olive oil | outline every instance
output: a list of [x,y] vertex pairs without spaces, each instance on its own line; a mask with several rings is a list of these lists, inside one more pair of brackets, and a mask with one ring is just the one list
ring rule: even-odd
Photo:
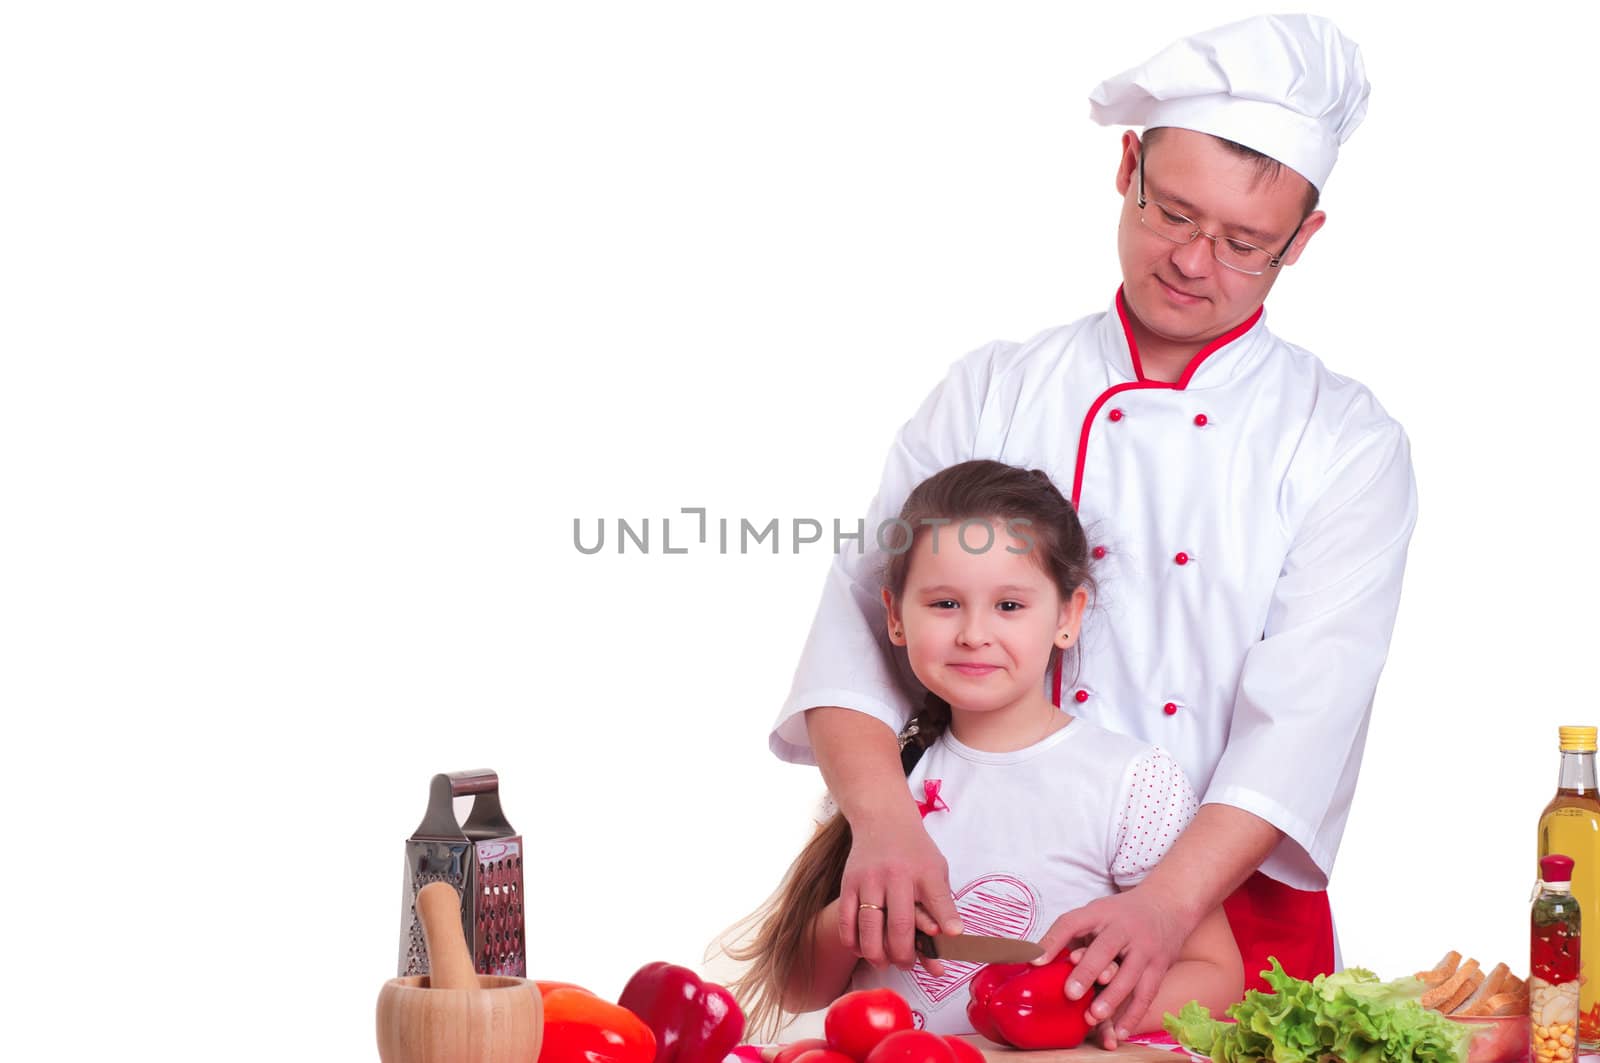
[[[1538,828],[1538,857],[1563,853],[1573,858],[1572,893],[1580,911],[1600,912],[1600,794],[1597,790],[1596,753],[1596,727],[1561,727],[1560,732],[1561,763],[1557,793],[1541,815]],[[1579,1041],[1586,1050],[1600,1047],[1600,933],[1586,936],[1580,941],[1582,985],[1579,1002]]]

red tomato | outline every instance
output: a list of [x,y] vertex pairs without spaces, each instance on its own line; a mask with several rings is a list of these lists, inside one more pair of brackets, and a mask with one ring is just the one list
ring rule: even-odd
[[903,1030],[891,1034],[882,1039],[866,1058],[865,1063],[956,1063],[955,1052],[944,1037],[924,1030]]
[[827,1045],[861,1063],[880,1041],[897,1031],[913,1031],[914,1021],[910,1006],[895,991],[885,988],[849,992],[835,1000],[826,1013],[824,1024]]
[[955,1057],[955,1063],[986,1063],[986,1058],[980,1050],[964,1038],[952,1035],[944,1035],[944,1039],[951,1048]]
[[850,1057],[828,1048],[815,1048],[804,1052],[795,1058],[794,1063],[857,1063]]
[[806,1038],[782,1047],[771,1063],[794,1063],[799,1056],[812,1050],[827,1048],[827,1042],[819,1038]]

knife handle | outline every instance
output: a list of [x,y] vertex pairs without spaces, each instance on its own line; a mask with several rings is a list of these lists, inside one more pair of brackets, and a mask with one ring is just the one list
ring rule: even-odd
[[914,932],[914,946],[917,953],[925,958],[934,959],[940,958],[934,938],[919,929]]

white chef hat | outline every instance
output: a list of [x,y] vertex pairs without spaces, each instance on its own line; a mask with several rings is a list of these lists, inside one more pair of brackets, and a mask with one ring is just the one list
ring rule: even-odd
[[1207,133],[1243,144],[1289,166],[1321,190],[1332,168],[1340,147],[1365,117],[1369,88],[1359,47],[1326,18],[1304,14],[1256,16],[1179,40],[1140,65],[1101,83],[1090,95],[1091,117],[1101,125],[1172,126]]

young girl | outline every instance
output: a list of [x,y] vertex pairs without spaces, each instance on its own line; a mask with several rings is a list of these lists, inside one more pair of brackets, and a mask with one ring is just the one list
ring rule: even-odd
[[[1073,647],[1088,596],[1088,545],[1075,513],[1046,475],[989,461],[970,461],[933,475],[909,494],[896,529],[911,536],[890,547],[883,592],[890,641],[905,648],[910,667],[927,690],[924,706],[903,733],[909,787],[946,862],[966,932],[1037,940],[1056,917],[1096,898],[1134,886],[1158,862],[1197,810],[1196,796],[1175,760],[1162,750],[1071,716],[1052,705],[1044,679],[1056,656]],[[755,917],[761,924],[751,944],[728,954],[753,963],[734,986],[753,1028],[775,1030],[780,1013],[816,1010],[850,989],[888,986],[908,1000],[922,1027],[941,1033],[972,1033],[964,1011],[976,963],[930,961],[911,970],[870,968],[840,944],[838,888],[850,845],[849,824],[835,812],[798,857],[776,895]],[[1220,909],[1197,927],[1145,1016],[1127,1016],[1132,1030],[1158,1029],[1162,1015],[1193,998],[1218,1011],[1243,993],[1242,961]],[[878,904],[862,903],[860,923],[887,918]],[[1108,1022],[1101,1031],[1102,1044],[1115,1045]]]

